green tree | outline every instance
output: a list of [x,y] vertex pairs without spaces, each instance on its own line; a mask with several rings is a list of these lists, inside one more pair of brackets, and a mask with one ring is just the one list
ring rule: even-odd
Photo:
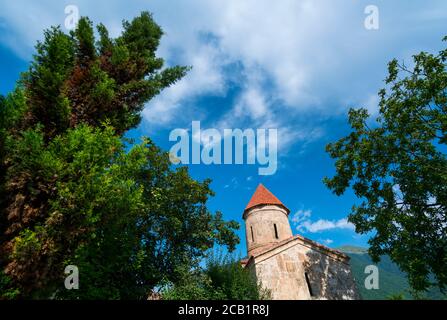
[[404,293],[397,293],[399,294],[394,294],[387,296],[386,300],[405,300],[405,296]]
[[191,270],[183,270],[184,275],[183,280],[175,285],[168,284],[162,292],[161,297],[166,300],[205,300],[209,299],[218,300],[265,300],[271,298],[270,292],[261,286],[256,279],[251,271],[242,267],[239,260],[229,256],[213,255],[207,257],[205,268],[198,268]]
[[343,194],[347,188],[351,187],[362,202],[353,208],[348,220],[356,226],[356,231],[360,233],[373,232],[369,252],[377,263],[381,255],[389,255],[408,276],[412,288],[422,291],[433,285],[445,290],[447,282],[447,161],[446,157],[447,129],[447,72],[446,68],[447,50],[442,50],[436,55],[423,52],[414,56],[414,64],[411,69],[396,60],[389,62],[389,74],[386,80],[386,87],[379,92],[380,100],[380,113],[375,123],[369,120],[368,112],[364,109],[349,110],[349,122],[353,130],[349,135],[327,146],[327,151],[336,161],[335,165],[336,173],[334,177],[325,179],[325,184],[337,195]]
[[[140,123],[140,112],[147,101],[184,76],[188,68],[182,67],[163,68],[164,61],[155,54],[163,32],[148,13],[143,13],[132,21],[123,23],[124,31],[120,37],[111,40],[104,25],[98,26],[99,40],[95,40],[92,24],[86,17],[81,19],[76,30],[67,36],[58,27],[46,31],[44,41],[37,44],[37,52],[29,71],[23,75],[15,91],[0,99],[0,266],[0,298],[13,298],[145,299],[152,290],[164,281],[179,282],[183,275],[179,270],[194,268],[213,244],[226,245],[231,252],[239,240],[233,231],[239,227],[235,221],[224,222],[220,212],[213,214],[205,206],[212,193],[209,179],[199,183],[190,177],[186,167],[172,168],[167,153],[162,151],[147,137],[138,145],[124,138],[125,132]],[[67,265],[77,265],[80,275],[80,289],[69,291],[64,288],[64,270]]]

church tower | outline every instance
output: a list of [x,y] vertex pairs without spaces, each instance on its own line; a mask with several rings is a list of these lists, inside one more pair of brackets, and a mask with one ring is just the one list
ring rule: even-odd
[[290,211],[283,203],[260,183],[245,209],[243,215],[245,223],[248,258],[241,261],[241,265],[252,272],[265,289],[269,290],[272,299],[284,300],[333,299],[360,299],[349,263],[349,256],[339,251],[327,247],[300,235],[293,236],[288,217]]
[[261,183],[257,188],[251,199],[245,209],[243,214],[243,218],[245,222],[247,250],[249,256],[261,251],[270,246],[289,238],[293,237],[292,232],[288,218],[289,209],[265,187]]

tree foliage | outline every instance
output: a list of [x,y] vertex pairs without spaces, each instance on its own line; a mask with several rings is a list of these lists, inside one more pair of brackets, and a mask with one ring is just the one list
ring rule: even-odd
[[98,25],[99,40],[95,42],[93,26],[89,18],[82,18],[79,22],[76,30],[67,35],[56,26],[46,31],[44,41],[37,44],[36,48],[37,52],[29,72],[24,77],[23,81],[27,90],[29,107],[25,119],[25,126],[41,123],[44,127],[46,137],[49,138],[81,123],[99,126],[106,118],[119,135],[140,123],[140,113],[145,103],[186,74],[188,68],[178,66],[162,69],[164,63],[163,59],[156,56],[156,51],[163,31],[152,19],[149,13],[145,12],[130,22],[124,20],[122,36],[111,40],[104,25]]
[[181,282],[177,283],[176,285],[168,284],[162,292],[161,297],[166,300],[205,300],[209,299],[218,300],[265,300],[271,298],[270,292],[264,288],[257,281],[253,273],[248,269],[243,268],[238,260],[230,256],[224,256],[220,254],[208,256],[205,267],[192,270],[183,270],[184,276]]
[[[124,21],[122,36],[112,40],[103,24],[98,26],[99,40],[95,39],[92,23],[86,18],[81,19],[76,30],[67,35],[58,28],[47,30],[43,41],[36,46],[37,51],[29,71],[24,74],[15,91],[0,99],[0,277],[0,298],[18,298],[145,299],[150,291],[166,279],[175,284],[182,279],[180,270],[193,267],[215,243],[228,246],[230,252],[239,241],[233,230],[239,227],[235,221],[225,222],[219,212],[212,214],[205,205],[212,193],[209,179],[199,183],[190,177],[186,167],[172,168],[167,153],[162,151],[148,138],[130,147],[122,135],[140,122],[140,112],[147,101],[184,76],[188,68],[182,67],[163,68],[164,61],[155,54],[163,32],[148,13],[143,13],[130,22]],[[67,265],[77,265],[80,275],[80,290],[64,289],[64,270]]]
[[356,195],[363,200],[361,204],[353,208],[348,220],[356,226],[356,232],[365,233],[373,231],[373,235],[369,242],[371,256],[377,261],[381,255],[389,255],[409,277],[410,284],[416,290],[425,290],[432,285],[445,289],[447,284],[447,162],[446,154],[447,132],[447,71],[446,67],[447,49],[435,55],[423,52],[414,56],[413,66],[409,68],[396,60],[390,62],[388,68],[389,74],[386,80],[386,87],[379,92],[380,100],[380,113],[374,124],[368,120],[369,116],[365,109],[349,110],[349,121],[352,131],[349,135],[327,146],[327,151],[335,160],[336,173],[334,177],[325,179],[326,185],[338,195],[343,194],[347,188],[352,187]]

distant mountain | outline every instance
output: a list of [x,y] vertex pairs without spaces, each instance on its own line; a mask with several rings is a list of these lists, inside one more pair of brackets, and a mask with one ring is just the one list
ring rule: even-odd
[[[398,266],[387,256],[382,256],[381,260],[377,265],[379,269],[379,290],[367,290],[364,285],[364,281],[367,276],[364,272],[366,266],[374,264],[371,258],[367,253],[367,249],[350,245],[346,245],[336,248],[336,249],[345,253],[350,257],[351,268],[361,295],[364,300],[379,300],[390,299],[391,296],[403,295],[403,299],[412,299],[406,274],[400,270]],[[431,289],[426,293],[424,298],[429,299],[442,300],[447,299],[447,296],[442,294],[438,289]]]
[[344,245],[337,248],[336,249],[345,253],[348,254],[352,253],[357,254],[366,254],[368,250],[369,249],[365,248],[349,245]]

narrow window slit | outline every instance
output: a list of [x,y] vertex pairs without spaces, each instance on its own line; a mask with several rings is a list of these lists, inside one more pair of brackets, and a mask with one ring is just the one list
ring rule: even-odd
[[310,282],[308,275],[307,271],[306,273],[305,271],[305,278],[308,288],[309,292],[311,297],[315,297],[314,296]]
[[253,241],[254,243],[254,235],[252,226],[250,226],[251,232],[252,243]]
[[278,239],[279,239],[278,232],[276,224],[274,224],[275,238]]

